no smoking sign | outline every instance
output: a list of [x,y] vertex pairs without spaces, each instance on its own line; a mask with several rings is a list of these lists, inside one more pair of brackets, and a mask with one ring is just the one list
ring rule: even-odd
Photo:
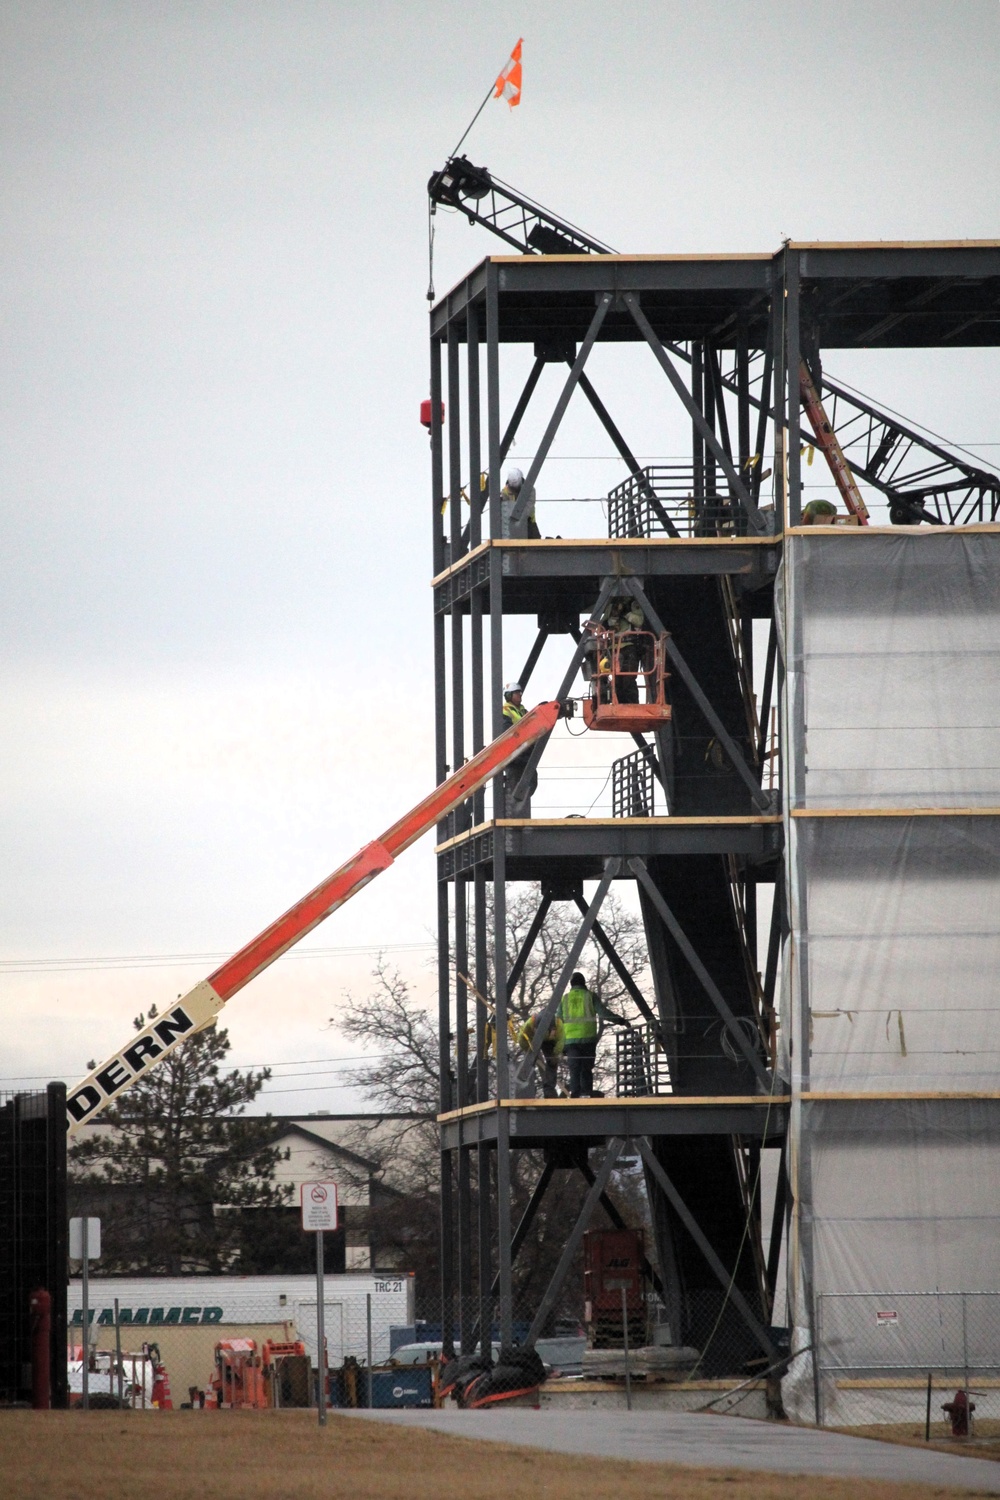
[[337,1184],[329,1182],[308,1182],[301,1184],[300,1196],[302,1228],[307,1231],[317,1232],[337,1229],[338,1196]]

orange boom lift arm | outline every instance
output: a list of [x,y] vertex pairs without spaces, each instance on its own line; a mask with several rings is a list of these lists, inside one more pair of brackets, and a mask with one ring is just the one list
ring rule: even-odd
[[179,1001],[132,1038],[130,1042],[92,1072],[68,1095],[68,1130],[71,1135],[187,1039],[213,1022],[219,1011],[231,997],[394,862],[395,858],[544,734],[548,734],[567,709],[557,701],[549,701],[531,710],[515,725],[486,746],[378,838],[367,845]]

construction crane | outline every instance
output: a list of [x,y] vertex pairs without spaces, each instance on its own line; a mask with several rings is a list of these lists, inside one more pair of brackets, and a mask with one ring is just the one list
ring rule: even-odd
[[67,1099],[67,1129],[71,1136],[197,1032],[212,1024],[228,1000],[390,865],[403,852],[555,726],[558,719],[571,713],[573,704],[550,701],[537,706],[438,785],[436,789],[376,839],[362,849],[163,1014],[156,1017],[74,1088]]
[[[1000,519],[1000,477],[913,430],[827,376],[814,379],[804,361],[799,371],[802,404],[841,498],[860,524],[868,524],[869,514],[853,474],[857,473],[885,496],[893,525],[949,524]],[[432,213],[440,204],[464,215],[470,223],[484,226],[520,254],[615,254],[616,250],[552,213],[464,156],[452,157],[427,182]],[[679,344],[665,343],[668,352],[690,363],[692,354]],[[720,385],[736,394],[737,382],[719,374]],[[647,480],[643,485],[659,514],[660,504]],[[824,394],[833,398],[831,414],[822,406]],[[751,404],[760,408],[762,402],[750,394]]]
[[484,167],[477,167],[465,156],[449,158],[444,167],[429,178],[428,191],[432,212],[440,205],[452,208],[465,215],[471,224],[479,224],[496,234],[519,253],[532,252],[542,254],[613,254],[612,248],[557,217],[496,178]]

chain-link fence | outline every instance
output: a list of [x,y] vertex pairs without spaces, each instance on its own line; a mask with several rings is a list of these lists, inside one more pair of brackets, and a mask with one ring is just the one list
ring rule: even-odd
[[[454,1297],[443,1314],[440,1299],[422,1293],[418,1317],[413,1277],[387,1273],[326,1276],[323,1305],[327,1402],[335,1407],[435,1406],[451,1401],[474,1409],[513,1399],[529,1406],[544,1400],[703,1409],[735,1392],[741,1410],[764,1416],[767,1357],[745,1334],[727,1343],[732,1332],[725,1318],[713,1317],[712,1339],[686,1343],[670,1326],[664,1301],[638,1263],[627,1266],[624,1251],[610,1238],[601,1280],[577,1278],[546,1312],[542,1290],[514,1298],[509,1343],[503,1344],[498,1295]],[[80,1281],[70,1282],[67,1362],[71,1405],[81,1404],[84,1364],[91,1407],[189,1407],[200,1410],[315,1407],[321,1377],[316,1279],[302,1276],[144,1278],[92,1277],[85,1336]]]
[[817,1417],[824,1426],[905,1427],[928,1436],[1000,1436],[1000,1292],[934,1292],[930,1293],[826,1293],[817,1297]]

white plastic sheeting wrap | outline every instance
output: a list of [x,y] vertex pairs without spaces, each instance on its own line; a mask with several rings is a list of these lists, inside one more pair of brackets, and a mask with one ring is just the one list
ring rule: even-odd
[[[892,1365],[916,1374],[930,1357],[931,1335],[898,1336],[899,1323],[874,1317],[886,1294],[986,1293],[1000,1290],[1000,673],[1000,532],[994,528],[958,530],[822,531],[788,536],[779,584],[781,645],[786,674],[782,704],[790,933],[782,994],[782,1023],[792,1088],[790,1163],[794,1203],[789,1269],[794,1348],[819,1340],[818,1357],[797,1359],[784,1386],[789,1414],[836,1422],[841,1398],[832,1373],[880,1371],[892,1336],[913,1355]],[[941,1345],[939,1366],[956,1359]]]
[[809,1090],[895,1092],[996,1089],[1000,1075],[1000,818],[989,816],[795,818],[804,938],[797,954],[809,1004]]
[[877,533],[854,529],[788,538],[785,565],[787,628],[797,630],[804,691],[803,774],[792,806],[852,808],[1000,807],[1000,538],[994,530],[928,528]]

